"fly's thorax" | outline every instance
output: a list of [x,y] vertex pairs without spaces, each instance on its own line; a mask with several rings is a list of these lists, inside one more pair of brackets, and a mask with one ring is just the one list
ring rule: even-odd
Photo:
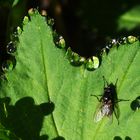
[[106,104],[111,101],[114,99],[112,99],[113,97],[111,92],[104,92],[104,94],[102,98],[102,102],[105,104]]

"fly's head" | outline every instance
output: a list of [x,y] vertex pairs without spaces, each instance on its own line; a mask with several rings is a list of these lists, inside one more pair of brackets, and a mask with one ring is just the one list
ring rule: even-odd
[[107,84],[107,87],[104,87],[104,93],[102,99],[103,97],[103,102],[105,103],[112,102],[113,103],[115,98],[116,100],[117,98],[116,85],[115,85],[111,83],[112,84]]

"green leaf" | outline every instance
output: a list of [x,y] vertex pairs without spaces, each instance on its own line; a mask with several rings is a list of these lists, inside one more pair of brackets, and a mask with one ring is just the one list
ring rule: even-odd
[[17,5],[19,1],[20,0],[14,0],[12,6],[13,7]]
[[[139,130],[140,122],[139,120],[140,112],[137,105],[137,111],[134,111],[134,101],[139,96],[140,86],[140,71],[139,67],[140,57],[139,41],[134,40],[134,42],[131,40],[129,44],[120,45],[118,48],[114,46],[110,51],[108,55],[104,53],[102,57],[101,67],[94,71],[89,71],[86,69],[84,64],[80,66],[72,66],[67,58],[67,54],[64,49],[57,48],[54,44],[52,34],[53,34],[51,28],[46,24],[46,20],[37,13],[31,15],[31,21],[27,23],[23,26],[23,31],[19,38],[16,55],[16,65],[13,71],[6,73],[7,81],[1,81],[1,91],[0,95],[1,99],[9,97],[9,101],[6,104],[7,116],[5,119],[1,119],[1,123],[23,140],[58,139],[63,139],[63,137],[67,140],[112,140],[119,137],[123,139],[129,137],[132,139],[140,139]],[[117,120],[114,115],[112,124],[108,117],[103,118],[99,123],[95,123],[93,117],[99,103],[97,99],[91,96],[91,94],[98,95],[103,94],[104,88],[104,84],[103,75],[108,82],[115,84],[117,80],[117,93],[119,99],[125,99],[130,101],[119,102],[120,114],[120,119],[119,117],[120,124],[118,125]]]
[[131,9],[119,17],[118,22],[118,30],[126,29],[127,30],[131,30],[139,26],[140,22],[140,17],[139,16],[140,10],[140,6],[138,6],[140,5],[136,6]]

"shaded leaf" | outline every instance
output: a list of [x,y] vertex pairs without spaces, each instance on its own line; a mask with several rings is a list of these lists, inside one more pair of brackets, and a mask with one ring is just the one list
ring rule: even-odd
[[140,13],[139,15],[140,11],[140,6],[139,5],[134,7],[133,8],[128,11],[127,11],[119,17],[118,22],[118,30],[126,29],[127,30],[133,30],[134,28],[138,28],[140,23]]

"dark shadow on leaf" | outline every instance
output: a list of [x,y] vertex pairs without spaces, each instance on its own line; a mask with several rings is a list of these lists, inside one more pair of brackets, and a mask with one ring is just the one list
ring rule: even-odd
[[121,140],[123,139],[119,136],[115,136],[113,140]]
[[[36,105],[32,97],[25,97],[17,101],[14,106],[12,105],[10,105],[10,98],[6,97],[7,98],[1,98],[0,101],[0,109],[1,111],[0,116],[0,120],[1,122],[4,127],[12,132],[17,136],[23,140],[48,140],[48,135],[44,135],[40,136],[40,132],[41,130],[44,117],[52,113],[54,109],[55,108],[54,103],[50,102],[43,103],[39,105]],[[47,129],[46,132],[47,134]]]
[[47,135],[44,135],[40,136],[39,140],[48,140],[48,136]]
[[51,112],[52,114],[52,112],[54,109],[54,103],[52,102],[48,102],[50,103],[44,103],[40,104],[40,108],[42,112],[43,113],[45,114],[43,115],[49,115]]
[[51,140],[65,140],[65,138],[60,136],[58,137],[57,137]]
[[125,140],[133,140],[128,136],[127,137],[126,135]]
[[134,111],[138,110],[140,107],[140,96],[139,96],[135,98],[136,99],[132,101],[130,105],[131,109]]

